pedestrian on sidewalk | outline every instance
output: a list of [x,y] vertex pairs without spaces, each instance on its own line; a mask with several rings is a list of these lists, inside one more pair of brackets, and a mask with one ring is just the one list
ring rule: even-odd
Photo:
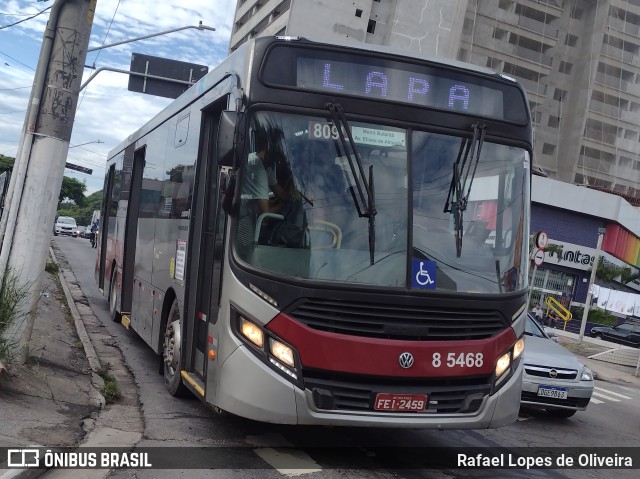
[[531,312],[534,317],[538,322],[543,322],[544,312],[541,307],[540,303],[536,303],[535,307],[531,310]]

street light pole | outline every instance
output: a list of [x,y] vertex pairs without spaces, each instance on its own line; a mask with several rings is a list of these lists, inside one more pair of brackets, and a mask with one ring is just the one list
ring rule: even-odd
[[69,149],[82,146],[89,144],[93,144],[95,143],[99,144],[104,143],[103,141],[99,140],[92,140],[94,141],[84,142],[86,143],[77,144],[69,146]]
[[87,50],[87,53],[108,48],[136,41],[154,37],[187,29],[196,29],[201,31],[203,30],[216,31],[216,29],[202,24],[202,21],[200,21],[198,26],[187,26],[156,33],[130,39],[98,47],[92,48]]
[[599,263],[601,251],[601,248],[605,231],[605,228],[598,228],[598,237],[593,267],[591,271],[590,280],[588,286],[588,291],[582,317],[578,342],[581,343],[583,339],[592,298],[592,288],[595,280],[596,272]]

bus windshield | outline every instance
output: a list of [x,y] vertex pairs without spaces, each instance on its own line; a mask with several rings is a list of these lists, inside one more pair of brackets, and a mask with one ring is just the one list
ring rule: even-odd
[[[381,124],[349,121],[348,125],[363,168],[350,164],[354,152],[344,151],[339,132],[328,115],[324,117],[261,111],[251,116],[249,136],[251,148],[240,169],[240,205],[234,231],[234,254],[244,263],[267,272],[302,279],[378,286],[476,293],[496,293],[523,290],[526,286],[529,179],[529,153],[522,148],[484,141],[474,174],[468,176],[462,190],[467,192],[465,212],[461,216],[462,242],[456,246],[456,219],[449,202],[452,179],[461,148],[471,139],[471,129],[466,136],[404,129]],[[376,212],[373,226],[362,213],[365,207],[358,192],[369,181]]]

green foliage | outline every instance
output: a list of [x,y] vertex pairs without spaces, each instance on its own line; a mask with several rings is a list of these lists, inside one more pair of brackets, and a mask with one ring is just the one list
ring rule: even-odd
[[638,278],[639,274],[632,271],[631,268],[627,267],[618,266],[608,262],[601,256],[599,259],[598,266],[596,270],[596,277],[604,283],[608,283],[612,282],[619,277],[622,284],[626,284]]
[[6,171],[11,171],[13,168],[15,159],[14,158],[5,156],[0,154],[0,174]]
[[[62,186],[59,195],[58,215],[70,216],[76,219],[78,225],[89,225],[93,211],[100,208],[102,199],[102,191],[97,192],[85,197],[86,185],[75,178],[63,177]],[[15,159],[0,154],[0,174],[13,168]],[[70,201],[62,202],[69,199]]]
[[71,178],[64,176],[61,188],[59,195],[59,204],[65,199],[69,199],[73,201],[76,205],[80,206],[84,206],[85,200],[84,192],[86,191],[86,185],[82,182],[74,178]]
[[86,226],[90,225],[91,218],[94,210],[98,210],[101,208],[102,200],[102,190],[95,192],[85,198],[83,207],[76,204],[67,202],[61,203],[57,212],[58,215],[73,217],[79,226]]
[[45,267],[45,271],[51,274],[57,274],[59,271],[59,265],[52,261],[48,261]]
[[[619,318],[600,309],[594,308],[590,308],[587,320],[589,322],[595,323],[608,326],[613,326],[619,323]],[[572,307],[571,311],[575,319],[581,320],[584,312],[584,309],[581,307]]]
[[121,392],[120,392],[115,378],[110,372],[112,366],[108,363],[103,366],[97,372],[99,376],[103,379],[104,383],[100,390],[105,399],[106,403],[109,404],[114,402],[121,397]]
[[20,305],[23,299],[25,299],[28,293],[28,285],[21,283],[19,275],[12,268],[8,268],[0,284],[0,361],[9,364],[14,360],[17,354],[17,344],[16,340],[7,336],[12,324],[19,318],[23,316],[24,312],[20,309]]
[[[553,254],[556,258],[558,263],[562,261],[563,257],[563,247],[556,244],[548,243],[545,249],[545,254],[548,255]],[[535,241],[536,235],[530,235],[529,242],[529,250],[531,256],[537,249]]]

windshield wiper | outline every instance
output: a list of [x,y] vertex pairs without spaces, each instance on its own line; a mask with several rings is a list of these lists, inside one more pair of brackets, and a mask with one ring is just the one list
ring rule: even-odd
[[444,213],[453,213],[454,217],[454,224],[456,243],[456,251],[457,257],[461,256],[463,229],[463,213],[467,207],[472,185],[476,172],[486,132],[486,124],[478,122],[471,125],[473,132],[473,136],[471,140],[464,140],[461,144],[457,159],[453,166],[453,174],[452,179],[444,209]]
[[[363,164],[353,139],[352,134],[342,107],[339,103],[327,103],[326,107],[330,112],[332,120],[337,131],[344,151],[347,158],[351,173],[357,189],[357,195],[353,185],[349,183],[349,189],[357,211],[359,216],[368,218],[368,227],[370,258],[370,264],[374,265],[375,245],[375,217],[377,213],[375,208],[374,185],[373,165],[369,165],[369,173],[368,182],[365,174]],[[353,158],[349,151],[353,154]]]

